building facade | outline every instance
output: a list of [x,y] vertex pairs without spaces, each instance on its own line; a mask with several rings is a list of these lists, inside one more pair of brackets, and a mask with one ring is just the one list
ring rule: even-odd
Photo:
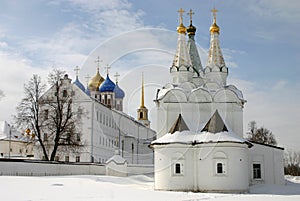
[[0,158],[17,158],[19,159],[32,158],[34,153],[33,148],[34,146],[31,140],[33,136],[28,132],[26,133],[22,133],[17,130],[5,121],[1,121],[0,124]]
[[[56,160],[70,162],[87,162],[104,163],[110,158],[116,154],[120,155],[131,164],[153,164],[153,152],[148,146],[153,139],[155,139],[156,134],[154,130],[128,115],[123,112],[123,99],[125,95],[124,91],[119,86],[118,80],[115,84],[111,79],[108,72],[105,80],[99,73],[99,67],[95,76],[91,78],[86,88],[82,85],[77,76],[75,81],[72,83],[71,79],[66,75],[60,82],[62,89],[62,94],[72,94],[72,110],[76,112],[77,123],[76,127],[80,134],[77,139],[83,146],[79,149],[67,149],[63,146],[59,147],[58,152],[56,156]],[[55,96],[55,91],[52,86],[41,98]],[[39,145],[37,142],[36,156],[39,158],[44,158]],[[53,147],[53,145],[50,141],[47,145],[49,154]],[[47,107],[43,107],[42,112],[49,113]],[[45,130],[45,141],[47,136],[47,130]]]
[[[152,142],[151,146],[155,153],[155,189],[164,190],[199,191],[236,192],[243,192],[249,190],[249,185],[257,183],[284,184],[283,161],[283,148],[250,142],[243,138],[243,109],[246,102],[241,91],[236,86],[227,84],[228,69],[223,58],[219,40],[220,29],[216,22],[216,9],[213,9],[213,22],[210,28],[210,46],[206,65],[203,69],[194,39],[196,29],[192,24],[192,17],[187,29],[183,24],[182,16],[184,11],[180,9],[179,25],[177,29],[178,35],[178,44],[170,71],[172,82],[167,84],[157,92],[155,101],[157,110],[158,139]],[[186,44],[186,32],[189,36]],[[192,11],[190,11],[190,18],[192,15]]]

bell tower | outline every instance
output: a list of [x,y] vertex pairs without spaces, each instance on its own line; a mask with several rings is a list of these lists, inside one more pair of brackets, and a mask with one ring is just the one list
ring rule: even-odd
[[145,107],[144,102],[144,77],[142,73],[142,85],[141,100],[141,104],[139,108],[137,110],[137,117],[138,121],[147,127],[150,127],[150,121],[148,119],[148,109]]

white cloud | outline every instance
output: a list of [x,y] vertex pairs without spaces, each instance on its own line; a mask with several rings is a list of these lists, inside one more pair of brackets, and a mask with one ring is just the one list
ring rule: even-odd
[[1,90],[4,92],[5,96],[1,99],[0,104],[0,120],[5,120],[10,121],[15,113],[15,109],[18,103],[23,97],[23,84],[28,82],[27,81],[31,78],[33,73],[38,74],[45,78],[48,73],[50,69],[45,68],[43,69],[37,69],[30,66],[28,61],[19,55],[7,55],[6,53],[0,52],[0,59],[1,73],[2,75],[0,81]]

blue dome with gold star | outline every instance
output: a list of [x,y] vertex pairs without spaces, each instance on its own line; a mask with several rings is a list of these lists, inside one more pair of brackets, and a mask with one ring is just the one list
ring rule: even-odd
[[76,76],[76,80],[72,83],[74,84],[84,92],[85,92],[85,88],[83,84],[79,81],[78,76]]
[[99,91],[102,92],[114,92],[115,86],[116,86],[110,79],[108,73],[106,78],[99,88]]
[[125,94],[123,90],[118,86],[118,82],[116,82],[116,85],[114,89],[115,97],[115,98],[122,99],[124,98]]

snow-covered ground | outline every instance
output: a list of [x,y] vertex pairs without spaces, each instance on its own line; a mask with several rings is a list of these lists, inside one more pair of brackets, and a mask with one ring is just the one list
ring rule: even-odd
[[122,178],[118,177],[100,176],[71,176],[49,177],[18,177],[0,176],[0,200],[7,201],[67,201],[69,200],[74,201],[128,201],[193,201],[208,200],[227,201],[231,200],[246,201],[276,201],[280,200],[287,201],[300,201],[300,177],[287,177],[287,184],[283,186],[269,185],[257,185],[250,188],[250,193],[244,194],[231,194],[209,193],[176,192],[158,191],[153,191],[153,179],[145,176],[140,175]]

